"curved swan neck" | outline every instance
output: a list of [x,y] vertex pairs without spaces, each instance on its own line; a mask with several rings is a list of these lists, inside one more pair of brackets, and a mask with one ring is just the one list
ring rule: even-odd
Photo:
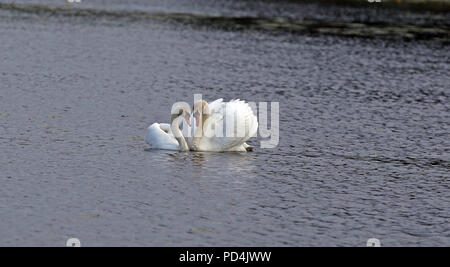
[[202,100],[201,105],[201,121],[199,125],[195,129],[194,137],[202,137],[204,132],[204,127],[207,120],[210,116],[211,113],[210,110],[208,103],[204,100]]
[[179,128],[180,121],[182,118],[182,116],[178,116],[178,117],[172,120],[171,128],[174,135],[179,144],[180,151],[189,151],[189,148],[185,139],[180,129]]
[[181,137],[176,138],[179,143],[180,151],[186,152],[184,151],[189,151],[189,148],[185,139],[182,135]]
[[193,150],[198,150],[200,145],[200,142],[204,135],[205,124],[210,116],[211,112],[208,103],[204,100],[201,101],[194,105],[194,110],[197,105],[197,109],[201,109],[201,120],[198,126],[195,128],[194,135],[192,142],[192,146]]
[[211,113],[209,105],[205,100],[203,103],[202,120],[202,125],[204,125],[207,119],[210,117]]

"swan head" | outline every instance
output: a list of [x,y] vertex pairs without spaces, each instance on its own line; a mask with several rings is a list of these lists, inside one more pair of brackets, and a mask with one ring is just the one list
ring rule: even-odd
[[193,111],[192,111],[195,122],[196,127],[198,127],[201,120],[203,126],[203,123],[206,119],[209,114],[210,116],[210,109],[208,103],[204,100],[199,100],[201,101],[197,101],[193,106]]
[[173,122],[180,123],[182,119],[186,120],[187,124],[190,126],[191,126],[190,115],[191,117],[190,110],[190,109],[188,105],[181,104],[173,107],[171,113],[171,124],[175,123]]

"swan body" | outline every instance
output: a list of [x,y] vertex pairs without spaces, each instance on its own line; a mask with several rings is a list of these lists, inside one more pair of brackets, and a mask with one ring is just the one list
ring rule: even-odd
[[[154,123],[147,128],[145,140],[152,148],[160,149],[186,151],[190,150],[195,151],[227,152],[235,151],[240,152],[252,151],[252,147],[245,143],[248,139],[256,135],[258,124],[257,119],[248,103],[239,99],[228,102],[223,102],[223,99],[217,99],[209,104],[205,101],[199,101],[194,104],[192,116],[188,104],[181,103],[173,106],[171,113],[171,124],[158,123]],[[189,127],[188,129],[191,134],[187,141],[183,135],[179,127],[183,120],[187,122]],[[196,121],[195,127],[191,127],[191,121]]]
[[171,111],[171,124],[164,124],[154,123],[148,127],[147,132],[146,130],[145,140],[152,148],[159,149],[173,150],[188,151],[189,149],[188,145],[182,133],[179,128],[184,119],[190,127],[190,111],[188,103],[179,102],[174,104]]
[[[189,145],[191,150],[200,151],[230,151],[243,152],[250,151],[253,149],[245,142],[250,138],[256,135],[258,124],[257,118],[248,104],[238,99],[223,103],[223,99],[217,99],[209,104],[205,101],[200,101],[194,104],[194,109],[192,115],[196,126],[193,137],[188,140]],[[217,136],[216,127],[221,125],[223,128],[218,131],[222,131],[221,135]]]
[[162,123],[154,123],[148,127],[146,133],[145,140],[152,148],[156,149],[175,150],[179,150],[179,143],[175,138],[173,134],[171,129],[170,124]]

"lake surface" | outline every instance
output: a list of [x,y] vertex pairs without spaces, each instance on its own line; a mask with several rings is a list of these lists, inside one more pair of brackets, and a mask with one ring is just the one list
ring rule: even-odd
[[[276,3],[269,1],[142,1],[84,1],[76,6],[64,7],[64,1],[0,1],[0,246],[64,246],[69,237],[79,238],[83,246],[365,246],[368,238],[379,238],[383,246],[450,246],[450,52],[445,31],[432,36],[436,39],[386,37],[362,38],[323,33],[291,30],[293,20],[330,18],[348,23],[361,8],[324,7],[312,4]],[[239,98],[255,102],[280,102],[280,143],[275,149],[261,149],[259,137],[249,142],[257,148],[251,153],[187,153],[151,150],[143,139],[146,128],[153,122],[169,122],[172,103],[179,101],[193,102],[194,93],[201,93],[206,100]],[[427,18],[445,30],[448,14],[432,13],[417,23],[415,12],[395,12],[403,24],[427,27]],[[388,14],[384,17],[366,16],[389,22],[392,11],[367,10],[367,14]],[[290,26],[269,28],[266,23],[282,22],[277,18],[289,18]],[[250,23],[242,22],[242,18],[251,17]]]

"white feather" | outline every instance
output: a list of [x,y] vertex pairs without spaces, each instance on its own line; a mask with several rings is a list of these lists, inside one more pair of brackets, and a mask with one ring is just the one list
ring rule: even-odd
[[[248,104],[238,99],[227,102],[223,102],[223,99],[217,99],[209,104],[211,114],[203,126],[205,136],[202,136],[196,150],[203,151],[245,151],[248,146],[245,142],[256,134],[258,126],[257,118]],[[212,134],[215,130],[217,125],[223,125],[223,136],[214,136]]]
[[179,144],[173,135],[171,128],[169,124],[160,123],[154,123],[149,126],[146,132],[145,140],[152,148],[157,149],[175,150],[179,150]]

